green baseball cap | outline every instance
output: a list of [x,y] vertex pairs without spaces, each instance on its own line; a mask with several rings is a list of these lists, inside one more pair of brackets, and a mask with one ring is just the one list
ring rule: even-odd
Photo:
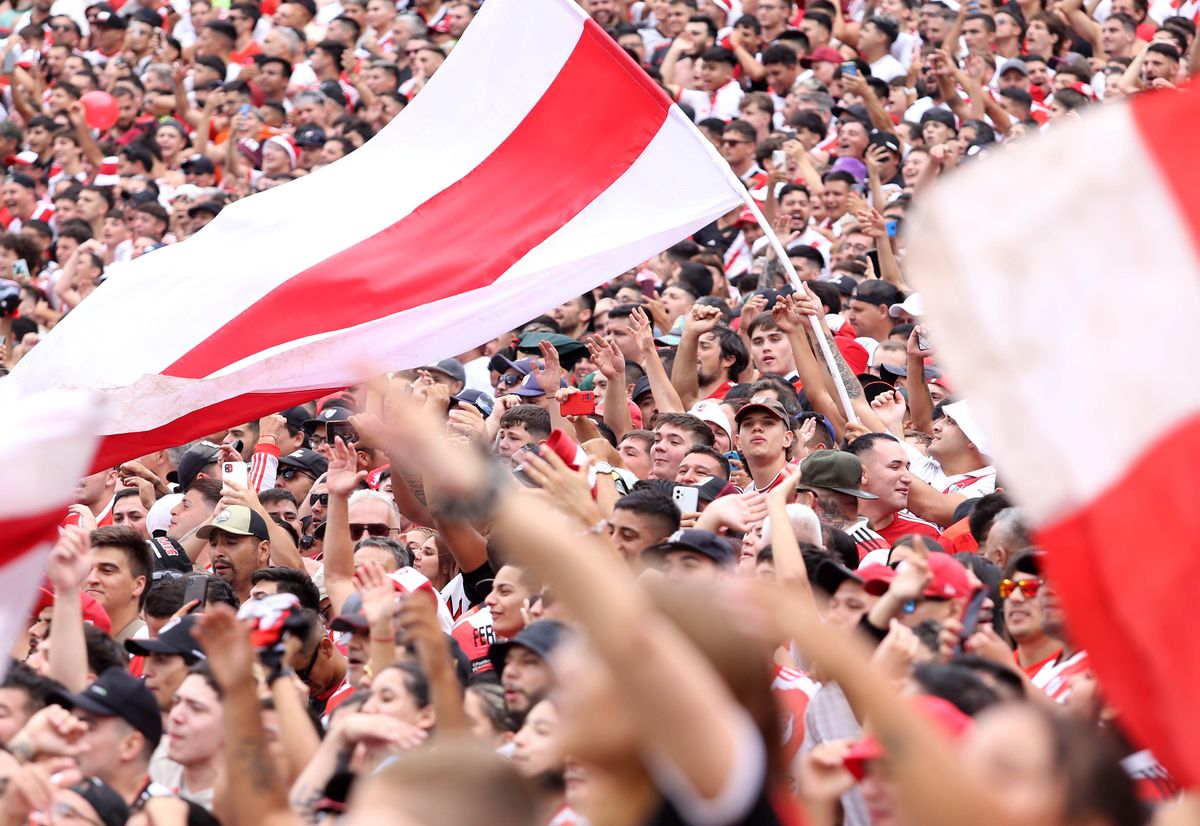
[[212,523],[200,527],[196,533],[198,539],[207,539],[215,531],[220,531],[239,536],[252,536],[262,540],[269,540],[268,526],[261,515],[245,506],[234,505],[228,507],[216,515]]
[[814,491],[829,490],[862,499],[874,500],[878,497],[860,489],[862,474],[862,466],[860,460],[853,454],[836,450],[818,450],[806,457],[800,464],[800,480],[797,485],[797,489]]

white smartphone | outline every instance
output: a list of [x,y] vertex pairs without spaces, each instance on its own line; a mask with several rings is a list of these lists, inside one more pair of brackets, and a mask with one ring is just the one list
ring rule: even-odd
[[231,481],[245,488],[248,483],[248,465],[244,462],[222,462],[222,481]]
[[776,169],[781,170],[786,170],[787,164],[787,156],[783,149],[772,151],[772,162]]
[[672,492],[672,498],[682,514],[695,513],[699,510],[698,488],[692,486],[682,485],[675,485]]

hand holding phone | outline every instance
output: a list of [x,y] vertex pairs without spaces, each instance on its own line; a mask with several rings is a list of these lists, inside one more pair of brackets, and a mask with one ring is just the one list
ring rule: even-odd
[[345,444],[349,445],[358,441],[358,435],[351,424],[345,421],[331,422],[327,424],[327,442],[332,445],[339,436]]
[[193,601],[198,601],[197,606],[190,612],[195,613],[203,611],[206,606],[207,594],[209,583],[208,577],[203,575],[193,575],[187,579],[184,595],[184,603],[185,605]]
[[248,467],[246,462],[234,462],[228,461],[222,463],[222,481],[230,481],[242,487],[248,486]]
[[697,487],[685,485],[675,485],[672,491],[672,499],[680,510],[681,514],[694,513],[699,512],[699,490]]
[[857,65],[852,61],[846,61],[841,64],[841,68],[843,76],[857,76],[858,72]]

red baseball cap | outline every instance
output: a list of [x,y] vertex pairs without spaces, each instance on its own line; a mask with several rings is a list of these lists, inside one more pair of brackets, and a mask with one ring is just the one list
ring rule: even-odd
[[[911,700],[916,711],[934,724],[936,729],[952,741],[957,741],[970,730],[973,724],[972,719],[951,703],[941,698],[928,695],[919,695]],[[843,759],[843,764],[855,779],[861,782],[865,776],[867,762],[884,757],[886,753],[882,743],[873,736],[868,735],[855,743]]]
[[[974,591],[965,567],[947,553],[933,552],[928,555],[927,561],[933,577],[923,593],[923,597],[939,599],[951,599],[970,596]],[[864,577],[864,587],[867,592],[877,596],[885,593],[897,571],[886,566],[873,565],[868,568],[878,568],[883,570],[874,571],[869,579],[864,575],[864,571],[859,571],[859,575]]]

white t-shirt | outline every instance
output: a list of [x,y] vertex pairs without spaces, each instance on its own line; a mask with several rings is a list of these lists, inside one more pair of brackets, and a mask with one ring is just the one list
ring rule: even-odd
[[906,76],[907,70],[897,59],[890,54],[887,54],[870,64],[872,76],[889,83],[893,78]]
[[695,112],[695,121],[699,122],[708,118],[718,118],[725,121],[736,119],[739,114],[739,104],[745,93],[736,80],[730,80],[728,83],[713,92],[685,89],[680,91],[678,102],[688,104]]

